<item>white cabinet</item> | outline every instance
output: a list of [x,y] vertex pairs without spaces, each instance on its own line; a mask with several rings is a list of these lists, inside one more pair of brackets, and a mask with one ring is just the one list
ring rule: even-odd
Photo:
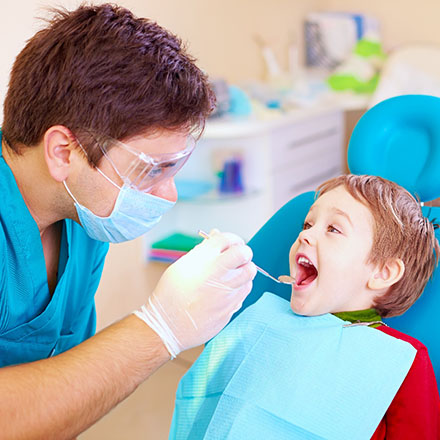
[[271,134],[271,146],[272,166],[270,174],[273,181],[273,206],[276,211],[289,200],[299,194],[306,191],[315,190],[318,185],[327,179],[342,173],[343,165],[343,121],[341,113],[337,112],[319,115],[301,122],[280,127]]
[[186,180],[203,180],[218,183],[212,166],[213,160],[221,151],[239,151],[243,159],[243,179],[245,190],[244,194],[223,196],[216,194],[210,194],[191,201],[179,201],[156,230],[154,236],[163,236],[174,230],[196,235],[198,229],[210,230],[215,227],[221,230],[235,232],[247,240],[282,206],[293,197],[305,191],[313,190],[324,181],[343,172],[343,135],[344,131],[342,111],[332,108],[295,111],[268,121],[208,121],[205,131],[192,156],[177,177]]

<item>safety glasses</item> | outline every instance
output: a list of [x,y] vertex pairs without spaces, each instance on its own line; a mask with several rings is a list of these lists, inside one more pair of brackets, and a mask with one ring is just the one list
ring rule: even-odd
[[[123,182],[136,190],[144,192],[148,191],[158,183],[174,176],[184,165],[193,151],[196,143],[195,139],[192,135],[188,136],[187,146],[182,150],[174,153],[154,154],[148,154],[136,150],[124,143],[107,136],[100,136],[89,132],[104,155]],[[116,155],[109,153],[115,149],[120,149],[123,154]],[[117,156],[118,161],[114,160]],[[81,148],[84,149],[80,143]]]

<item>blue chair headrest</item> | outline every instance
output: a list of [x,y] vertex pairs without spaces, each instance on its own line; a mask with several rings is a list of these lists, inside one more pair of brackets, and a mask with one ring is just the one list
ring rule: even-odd
[[365,113],[356,126],[351,137],[348,152],[348,164],[351,173],[377,175],[398,183],[422,201],[429,201],[440,197],[440,98],[426,95],[402,95],[381,102]]

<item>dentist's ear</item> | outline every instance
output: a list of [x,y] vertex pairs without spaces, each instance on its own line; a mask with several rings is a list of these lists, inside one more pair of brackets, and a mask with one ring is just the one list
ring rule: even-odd
[[391,258],[386,262],[375,270],[369,280],[367,284],[369,288],[377,292],[377,291],[386,290],[393,285],[399,281],[402,277],[405,271],[405,266],[402,260],[398,258]]
[[67,127],[60,125],[52,126],[44,133],[43,140],[44,156],[48,169],[48,171],[52,178],[59,182],[64,181],[68,176],[71,163],[71,157],[73,146],[72,140],[73,138],[71,131]]

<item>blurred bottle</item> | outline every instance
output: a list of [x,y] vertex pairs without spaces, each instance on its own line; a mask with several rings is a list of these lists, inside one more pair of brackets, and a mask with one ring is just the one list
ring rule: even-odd
[[242,193],[244,190],[242,179],[242,159],[238,157],[232,157],[225,160],[222,171],[220,174],[220,185],[219,189],[220,193],[226,194],[237,193]]

